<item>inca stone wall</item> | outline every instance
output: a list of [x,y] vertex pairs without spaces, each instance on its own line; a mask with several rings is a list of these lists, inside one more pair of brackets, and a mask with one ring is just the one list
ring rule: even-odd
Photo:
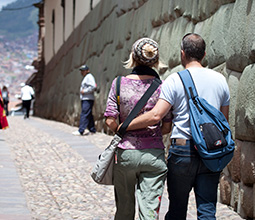
[[183,35],[189,32],[199,33],[205,40],[207,44],[207,54],[203,64],[220,72],[227,78],[231,93],[230,114],[230,123],[236,143],[235,155],[231,163],[224,170],[220,182],[220,194],[219,199],[224,203],[230,205],[244,218],[255,218],[255,74],[255,1],[251,0],[164,0],[157,1],[153,0],[102,0],[93,11],[89,13],[45,68],[42,89],[36,100],[36,115],[47,118],[66,122],[74,125],[78,125],[80,112],[79,87],[82,79],[78,70],[79,66],[85,63],[89,66],[96,79],[100,92],[96,94],[95,106],[93,110],[96,122],[97,130],[107,132],[103,120],[103,114],[110,85],[115,76],[129,73],[122,66],[122,61],[127,60],[133,42],[139,38],[146,36],[152,38],[160,44],[160,58],[168,67],[160,71],[161,77],[165,78],[171,73],[183,68],[180,64],[180,42]]

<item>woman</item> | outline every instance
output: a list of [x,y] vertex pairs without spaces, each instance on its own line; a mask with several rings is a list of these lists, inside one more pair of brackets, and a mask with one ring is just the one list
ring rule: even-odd
[[9,92],[6,86],[3,86],[2,91],[2,96],[4,104],[4,108],[7,116],[9,115],[8,109],[9,97]]
[[[115,220],[130,220],[135,218],[135,188],[139,209],[139,219],[158,219],[160,205],[167,169],[164,153],[164,146],[162,140],[162,134],[170,132],[171,124],[171,116],[169,112],[162,122],[162,129],[159,124],[135,131],[127,131],[117,148],[114,169],[114,182],[116,206],[117,208],[115,216]],[[116,132],[118,127],[118,117],[121,123],[122,123],[151,84],[155,77],[159,78],[159,74],[151,68],[158,68],[160,63],[159,58],[158,44],[150,38],[142,38],[135,42],[133,45],[129,60],[125,62],[125,69],[133,68],[132,73],[126,76],[121,78],[120,93],[120,104],[118,112],[116,97],[116,79],[113,80],[107,103],[106,112],[105,110],[106,123],[112,131]],[[161,90],[161,85],[150,98],[139,114],[143,114],[145,112],[151,110],[157,101]]]
[[1,90],[0,88],[0,129],[4,129],[8,128],[8,124],[5,111],[4,108],[4,103]]

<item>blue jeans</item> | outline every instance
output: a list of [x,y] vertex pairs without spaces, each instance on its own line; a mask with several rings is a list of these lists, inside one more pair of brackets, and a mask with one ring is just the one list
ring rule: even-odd
[[90,132],[96,132],[96,130],[94,124],[94,119],[92,114],[92,110],[94,102],[93,100],[82,100],[81,103],[82,112],[81,110],[80,120],[79,131],[82,135],[83,134],[85,129],[88,128]]
[[187,209],[190,191],[191,191],[193,187],[195,195],[197,208],[197,219],[210,220],[215,219],[217,198],[217,190],[220,176],[220,172],[212,172],[204,165],[194,147],[192,140],[187,142],[185,146],[177,146],[173,141],[169,151],[168,166],[167,184],[170,203],[169,205],[169,209],[165,217],[165,220],[186,220]]

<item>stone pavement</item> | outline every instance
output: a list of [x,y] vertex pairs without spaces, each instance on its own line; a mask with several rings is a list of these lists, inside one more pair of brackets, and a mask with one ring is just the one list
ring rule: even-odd
[[[71,134],[77,128],[58,122],[32,117],[29,119],[25,120],[21,116],[7,117],[11,128],[0,131],[0,220],[28,220],[32,219],[45,220],[70,220],[74,219],[85,220],[104,220],[113,219],[115,208],[113,186],[104,186],[94,183],[90,176],[91,169],[96,160],[99,153],[109,144],[112,137],[99,132],[95,135],[78,137]],[[218,203],[217,208],[217,219],[235,220],[242,219],[234,212],[226,206]],[[192,220],[196,220],[196,212],[194,194],[191,193],[189,204],[189,209],[187,219]],[[163,196],[160,214],[160,220],[164,219],[164,215],[168,207],[167,193],[165,192]]]

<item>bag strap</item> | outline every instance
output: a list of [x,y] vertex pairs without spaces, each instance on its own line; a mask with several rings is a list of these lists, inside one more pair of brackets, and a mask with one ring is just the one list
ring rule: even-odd
[[185,69],[185,70],[178,72],[177,72],[180,77],[183,84],[185,88],[186,93],[187,93],[189,99],[191,99],[196,107],[199,111],[201,113],[202,113],[202,109],[198,106],[196,98],[198,97],[198,94],[192,77],[188,69]]
[[118,76],[116,82],[116,96],[117,104],[118,112],[120,112],[120,108],[119,110],[120,106],[120,88],[121,80],[122,76]]
[[181,79],[184,86],[189,99],[192,99],[194,102],[194,100],[198,95],[193,79],[188,69],[185,69],[185,70],[178,72],[177,72]]
[[160,79],[157,78],[156,77],[150,86],[147,90],[143,95],[126,119],[123,123],[119,130],[117,132],[118,135],[122,137],[125,133],[127,128],[130,123],[136,116],[139,112],[144,106],[147,102],[148,100],[158,87],[161,83],[162,83]]
[[[196,99],[198,96],[198,94],[192,77],[190,73],[186,68],[185,70],[178,72],[184,86],[189,99],[191,99],[196,107],[201,114],[203,111],[199,106]],[[226,123],[222,123],[225,129],[224,128],[224,132],[227,132],[227,130],[230,130],[229,124],[225,118],[222,112],[218,110],[217,113],[214,113],[213,116],[218,119],[216,120],[222,121],[225,119]],[[212,112],[204,105],[203,107],[209,112]],[[210,103],[209,105],[211,106]]]

